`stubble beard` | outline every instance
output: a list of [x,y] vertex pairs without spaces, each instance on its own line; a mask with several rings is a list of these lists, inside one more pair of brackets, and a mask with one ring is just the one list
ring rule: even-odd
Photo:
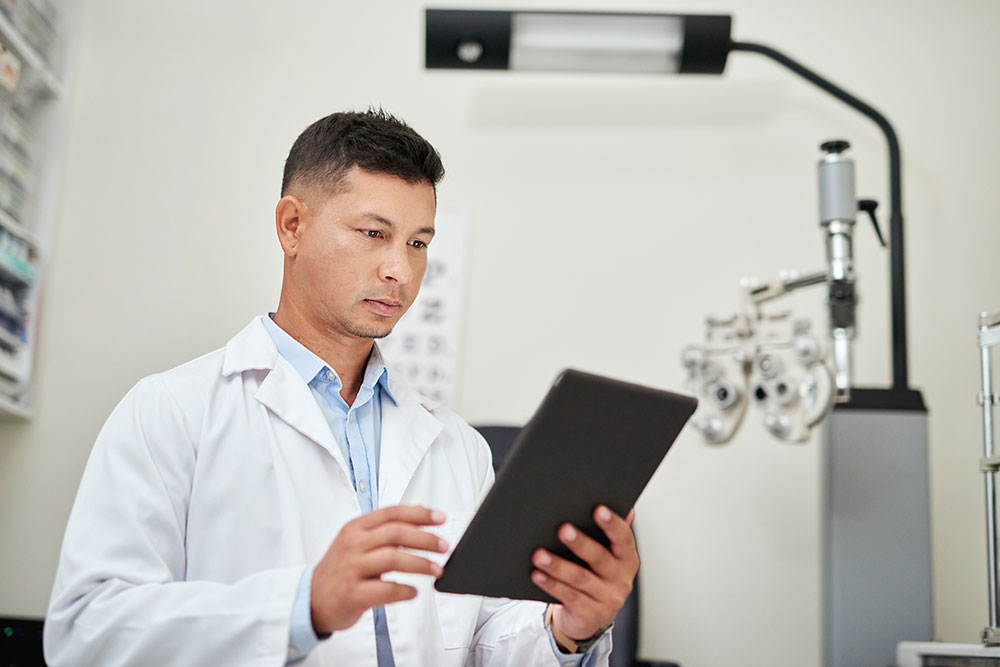
[[366,339],[381,339],[387,337],[392,331],[398,320],[390,323],[374,323],[360,322],[342,321],[342,327],[344,331],[350,335]]
[[347,316],[340,320],[341,329],[350,335],[366,339],[381,339],[386,337],[391,333],[401,317],[408,311],[411,304],[407,304],[403,309],[399,316],[390,322],[366,322],[360,317],[352,321]]
[[361,338],[372,339],[381,339],[386,337],[393,331],[393,326],[391,326],[387,329],[375,329],[374,326],[366,329],[358,326],[351,325],[345,328],[348,334]]

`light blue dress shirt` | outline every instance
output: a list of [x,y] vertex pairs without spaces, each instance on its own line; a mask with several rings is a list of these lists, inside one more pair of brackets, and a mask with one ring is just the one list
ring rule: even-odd
[[[379,506],[377,498],[381,427],[381,400],[396,401],[387,383],[388,373],[377,346],[373,347],[359,392],[351,406],[341,397],[342,382],[333,369],[274,323],[270,317],[265,317],[263,323],[274,341],[280,355],[288,361],[307,384],[315,398],[347,463],[362,511],[369,512]],[[289,643],[289,662],[305,657],[321,640],[312,627],[310,608],[310,594],[313,568],[309,567],[302,575],[293,605]],[[378,662],[379,667],[395,667],[384,607],[378,607],[373,610]]]
[[[343,385],[335,371],[273,322],[270,315],[262,319],[278,350],[304,380],[313,394],[347,462],[362,511],[367,513],[379,506],[377,497],[381,428],[381,408],[383,399],[398,404],[388,385],[388,372],[377,345],[373,347],[359,392],[353,404],[349,407],[340,394]],[[325,638],[316,636],[311,619],[311,583],[314,566],[309,566],[302,575],[293,605],[290,629],[288,663],[293,663],[305,657]],[[384,607],[373,609],[378,667],[395,667]],[[568,655],[559,651],[549,628],[548,635],[551,646],[562,667],[588,667],[594,654]]]

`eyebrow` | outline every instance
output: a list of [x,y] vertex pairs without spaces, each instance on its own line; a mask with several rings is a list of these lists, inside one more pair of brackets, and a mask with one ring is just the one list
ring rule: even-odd
[[[397,225],[391,221],[375,213],[366,213],[361,216],[368,220],[389,228],[393,228]],[[436,230],[432,227],[422,227],[417,232],[417,234],[427,234],[433,236]]]

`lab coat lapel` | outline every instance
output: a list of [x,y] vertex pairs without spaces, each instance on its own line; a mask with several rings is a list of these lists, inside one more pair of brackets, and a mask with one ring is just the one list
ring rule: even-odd
[[253,369],[269,371],[254,394],[255,399],[283,421],[300,433],[328,451],[350,479],[348,466],[311,391],[289,362],[279,355],[272,339],[260,319],[256,318],[227,344],[223,371],[224,375]]
[[414,391],[390,381],[392,392],[397,398],[398,404],[388,400],[382,401],[382,423],[379,472],[379,505],[383,507],[399,504],[404,493],[415,471],[427,450],[443,429],[443,425],[425,406],[420,395]]
[[293,367],[280,356],[275,367],[262,382],[254,397],[277,416],[302,434],[327,450],[347,473],[348,469],[342,453],[312,393]]

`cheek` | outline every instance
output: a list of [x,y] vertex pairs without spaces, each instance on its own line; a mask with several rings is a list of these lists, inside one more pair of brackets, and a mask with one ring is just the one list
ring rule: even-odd
[[413,282],[418,289],[422,283],[423,278],[426,272],[428,262],[426,253],[419,258],[415,260],[411,263],[411,268],[413,275]]
[[304,252],[303,257],[308,280],[312,289],[328,291],[331,285],[343,284],[350,281],[358,272],[355,259],[359,253],[357,249],[353,248],[342,239],[332,238],[325,238],[322,243],[317,243],[308,248],[308,252]]

